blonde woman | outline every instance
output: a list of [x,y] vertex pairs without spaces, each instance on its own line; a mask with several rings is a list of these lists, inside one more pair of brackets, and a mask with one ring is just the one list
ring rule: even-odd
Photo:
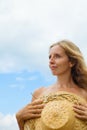
[[[53,93],[57,92],[62,91],[73,93],[83,98],[87,101],[87,67],[81,52],[79,48],[73,43],[70,41],[66,40],[62,40],[50,46],[49,53],[49,66],[53,75],[57,77],[57,79],[56,83],[53,84],[48,87],[42,87],[37,90],[33,93],[33,97],[31,103],[30,103],[20,110],[16,115],[16,116],[20,130],[24,130],[24,123],[28,120],[41,117],[41,113],[44,107],[43,100],[40,99],[41,96],[44,96],[50,94],[48,93]],[[73,107],[73,109],[75,113],[76,118],[83,120],[87,120],[87,104],[80,104],[76,105],[76,103]],[[36,98],[37,96],[37,100]]]

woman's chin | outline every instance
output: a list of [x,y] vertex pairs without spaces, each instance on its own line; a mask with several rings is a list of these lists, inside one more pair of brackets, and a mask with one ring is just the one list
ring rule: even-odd
[[59,75],[55,72],[53,72],[51,73],[55,76]]

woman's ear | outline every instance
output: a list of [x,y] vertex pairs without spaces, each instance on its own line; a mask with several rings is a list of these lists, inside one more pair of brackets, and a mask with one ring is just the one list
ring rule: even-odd
[[71,68],[74,66],[74,63],[70,62],[69,64]]

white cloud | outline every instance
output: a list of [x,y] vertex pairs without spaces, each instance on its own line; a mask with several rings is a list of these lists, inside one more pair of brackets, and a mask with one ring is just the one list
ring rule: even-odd
[[9,87],[12,88],[19,88],[20,90],[24,90],[26,86],[25,85],[20,83],[21,84],[10,84]]
[[11,115],[12,114],[3,115],[5,114],[0,113],[0,130],[18,130],[18,129],[17,120],[16,122],[15,114]]
[[32,80],[33,81],[37,79],[37,77],[36,76],[32,76],[26,79],[31,81]]
[[24,81],[25,79],[26,78],[20,77],[16,77],[16,81]]
[[16,77],[16,81],[23,82],[21,81],[32,80],[36,80],[38,78],[34,75],[32,76],[31,76],[27,78],[23,77],[25,78],[21,77]]
[[0,72],[10,72],[15,71],[30,70],[28,71],[37,70],[35,69],[40,70],[40,69],[44,71],[47,68],[48,64],[48,53],[49,45],[53,42],[57,41],[64,38],[65,39],[69,39],[74,42],[80,47],[84,54],[86,58],[87,48],[87,43],[86,45],[87,40],[86,36],[87,32],[87,24],[86,26],[87,20],[86,9],[87,5],[87,1],[85,0],[60,0],[62,1],[56,0],[36,0],[38,1],[32,0],[33,1],[27,0],[8,0],[8,2],[4,0],[0,1]]

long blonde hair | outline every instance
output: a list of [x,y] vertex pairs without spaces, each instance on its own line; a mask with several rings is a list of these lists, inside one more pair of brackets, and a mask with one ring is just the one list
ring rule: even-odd
[[80,50],[75,44],[70,41],[66,40],[61,40],[63,41],[60,41],[51,45],[50,48],[51,48],[56,45],[58,45],[62,47],[65,51],[66,54],[73,65],[72,69],[71,70],[72,77],[74,82],[80,87],[85,88],[83,89],[87,89],[87,66],[84,59],[82,54]]

